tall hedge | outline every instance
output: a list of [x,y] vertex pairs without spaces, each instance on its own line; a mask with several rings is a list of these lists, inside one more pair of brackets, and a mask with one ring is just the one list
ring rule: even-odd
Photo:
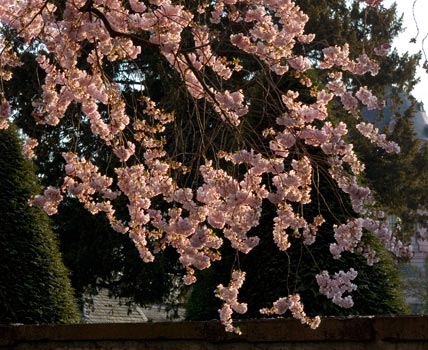
[[37,180],[30,162],[21,155],[21,146],[17,132],[13,127],[0,131],[0,290],[0,324],[21,323],[70,323],[79,321],[79,315],[75,302],[67,271],[61,259],[54,233],[51,228],[49,219],[45,213],[38,209],[28,205],[28,200],[37,190]]

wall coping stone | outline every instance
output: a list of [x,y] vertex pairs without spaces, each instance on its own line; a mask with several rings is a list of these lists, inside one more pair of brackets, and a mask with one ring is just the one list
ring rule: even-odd
[[314,330],[302,325],[297,320],[283,318],[234,321],[243,330],[240,336],[225,332],[222,326],[218,321],[194,322],[127,323],[51,325],[0,325],[0,347],[13,346],[22,343],[40,342],[47,341],[53,342],[82,341],[202,341],[214,343],[228,342],[271,343],[291,342],[295,343],[304,342],[411,342],[424,342],[428,344],[428,317],[414,316],[383,316],[381,317],[353,317],[345,318],[329,317],[323,318],[320,327]]

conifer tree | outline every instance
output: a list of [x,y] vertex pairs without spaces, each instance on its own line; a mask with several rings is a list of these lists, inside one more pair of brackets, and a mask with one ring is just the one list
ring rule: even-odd
[[[389,215],[399,219],[396,231],[400,238],[408,242],[416,233],[417,224],[422,228],[427,227],[427,216],[426,209],[428,205],[425,194],[425,190],[428,177],[428,149],[426,144],[418,138],[413,121],[415,113],[417,113],[415,100],[410,104],[411,97],[400,97],[404,107],[397,111],[391,110],[389,105],[378,118],[380,127],[384,126],[389,137],[400,145],[401,150],[399,154],[394,155],[386,154],[372,145],[364,143],[360,136],[355,133],[352,136],[354,145],[357,152],[366,165],[365,180],[373,191],[379,206]],[[404,99],[409,99],[409,106],[404,105]],[[424,130],[420,130],[421,135]]]
[[30,207],[27,202],[37,189],[36,178],[30,162],[25,159],[21,153],[21,145],[15,129],[11,127],[7,130],[1,130],[0,135],[0,206],[2,211],[0,219],[0,324],[19,323],[70,323],[79,321],[79,316],[68,276],[68,272],[62,262],[55,235],[50,226],[50,222],[46,214],[38,208]]

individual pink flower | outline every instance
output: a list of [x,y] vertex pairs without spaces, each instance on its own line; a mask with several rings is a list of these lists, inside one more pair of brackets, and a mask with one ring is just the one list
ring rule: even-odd
[[34,157],[35,157],[34,148],[38,146],[38,141],[35,139],[27,137],[25,140],[23,147],[23,153],[25,157],[30,159]]
[[115,146],[113,149],[113,151],[120,161],[125,162],[135,153],[135,144],[129,141],[127,141],[126,146],[121,145],[119,146]]
[[367,87],[363,86],[365,87],[361,87],[355,95],[367,108],[369,110],[378,109],[383,106],[379,103],[379,102],[376,96],[373,95],[371,91],[367,89]]
[[1,99],[0,102],[0,130],[8,128],[9,124],[8,118],[10,117],[11,111],[9,103],[4,99]]
[[311,63],[307,57],[299,56],[295,56],[297,57],[290,58],[288,61],[289,64],[292,68],[297,70],[301,72],[304,72],[312,67]]
[[36,195],[33,199],[29,200],[29,205],[35,206],[42,207],[47,214],[50,215],[56,214],[58,210],[57,208],[60,202],[62,201],[63,197],[60,189],[50,186],[45,190],[43,195]]
[[387,55],[391,48],[391,45],[389,44],[382,44],[381,46],[374,49],[374,53],[379,56],[383,56]]

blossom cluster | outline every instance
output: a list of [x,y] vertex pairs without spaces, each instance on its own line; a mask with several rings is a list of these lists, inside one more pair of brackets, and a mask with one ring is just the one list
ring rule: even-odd
[[38,145],[38,141],[35,139],[28,137],[25,140],[23,147],[23,153],[25,157],[30,159],[36,156],[34,150]]
[[270,315],[275,314],[282,315],[289,310],[296,319],[300,320],[302,324],[308,324],[312,329],[316,329],[319,325],[321,321],[319,316],[316,316],[313,318],[308,317],[304,311],[303,305],[298,294],[294,294],[284,298],[281,298],[274,302],[272,308],[265,308],[260,310],[261,314]]
[[359,243],[361,239],[363,226],[362,219],[358,218],[339,226],[334,226],[334,236],[337,243],[330,244],[330,251],[334,258],[338,259],[343,251],[348,251],[353,252]]
[[386,134],[379,134],[379,130],[373,126],[373,124],[366,122],[360,122],[356,127],[359,132],[364,136],[368,138],[372,143],[374,143],[381,148],[383,148],[386,152],[391,153],[397,153],[401,150],[398,144],[392,141],[386,141]]
[[59,204],[63,199],[60,189],[50,186],[44,190],[43,195],[36,195],[30,202],[31,205],[42,207],[48,215],[52,215],[58,212],[57,208]]
[[351,295],[343,296],[344,293],[349,293],[357,289],[357,286],[351,282],[356,278],[358,274],[355,270],[351,268],[348,272],[341,271],[333,275],[333,277],[330,277],[328,271],[323,271],[315,277],[320,288],[320,292],[328,298],[332,299],[333,303],[334,303],[344,308],[349,308],[353,306],[353,300]]
[[[326,223],[320,214],[307,221],[303,208],[312,203],[317,187],[314,179],[320,166],[341,191],[350,198],[352,207],[357,216],[333,227],[336,242],[329,247],[336,259],[345,251],[364,254],[371,263],[375,260],[374,251],[360,243],[365,230],[371,231],[395,253],[408,255],[409,249],[396,240],[378,218],[373,219],[371,191],[358,181],[364,168],[347,139],[348,127],[344,122],[329,120],[329,110],[333,103],[340,102],[345,112],[356,116],[362,106],[372,109],[382,108],[382,103],[363,85],[357,92],[349,91],[341,72],[376,75],[380,66],[364,52],[352,59],[348,45],[328,47],[322,51],[322,58],[315,64],[307,56],[295,53],[295,45],[308,45],[316,36],[304,32],[308,18],[292,0],[218,0],[204,3],[196,8],[170,0],[127,1],[113,0],[65,0],[62,9],[49,0],[0,1],[0,23],[15,30],[27,46],[35,43],[45,49],[38,54],[37,63],[45,73],[41,95],[33,101],[33,114],[38,124],[59,125],[72,105],[80,108],[82,122],[88,123],[92,132],[117,159],[115,168],[107,174],[94,163],[75,152],[64,152],[65,174],[61,188],[49,187],[31,200],[31,204],[41,206],[50,214],[55,214],[64,195],[76,197],[90,213],[105,213],[113,229],[132,238],[144,262],[153,261],[160,250],[172,245],[186,271],[183,282],[190,284],[196,282],[195,271],[209,268],[214,261],[221,259],[219,251],[226,239],[240,253],[249,253],[261,240],[250,231],[259,224],[265,201],[276,207],[272,236],[279,250],[286,251],[297,238],[308,246],[316,242],[319,227]],[[181,80],[181,84],[201,113],[210,113],[242,137],[241,121],[249,115],[253,105],[245,84],[257,74],[250,70],[243,80],[241,74],[248,67],[233,56],[251,57],[273,87],[266,88],[269,99],[275,100],[273,124],[262,133],[256,130],[255,139],[262,140],[256,149],[219,149],[217,155],[200,154],[195,185],[185,185],[190,166],[171,156],[166,145],[168,126],[175,123],[174,111],[165,111],[142,90],[140,100],[133,113],[124,96],[120,83],[106,73],[105,67],[114,63],[122,68],[143,54],[148,49],[164,61]],[[316,276],[321,292],[343,308],[352,306],[351,292],[357,288],[351,282],[358,273],[352,270],[337,273],[331,278],[325,270]],[[238,302],[238,292],[244,282],[245,272],[234,270],[228,287],[219,285],[215,294],[224,302],[219,315],[227,331],[240,332],[232,323],[232,313],[246,313],[247,304]],[[288,311],[296,318],[314,328],[319,325],[319,318],[307,318],[299,295],[293,294],[275,301],[272,308],[260,310],[266,314],[283,314]],[[0,79],[10,79],[10,68],[19,64],[19,52],[15,52],[0,38]],[[399,146],[386,140],[370,123],[359,123],[356,128],[372,142],[390,152],[399,152]],[[287,75],[298,78],[311,95],[310,102],[295,90],[282,91],[270,77]],[[315,69],[324,70],[329,78],[328,83],[315,89],[309,71]],[[0,128],[6,128],[11,111],[8,101],[3,97],[0,101]],[[126,199],[128,213],[124,217],[117,214],[116,198]],[[232,58],[218,52],[221,40],[227,42],[234,53]],[[28,156],[33,156],[34,141],[29,138],[24,149]],[[308,149],[317,149],[326,161],[321,165]],[[368,6],[377,6],[381,2],[364,0]],[[386,46],[376,50],[373,54],[385,54]]]
[[247,304],[238,302],[238,291],[242,286],[245,280],[245,273],[236,269],[232,274],[230,283],[228,287],[224,287],[221,283],[217,288],[216,293],[217,297],[223,301],[223,307],[219,310],[221,322],[225,325],[227,331],[236,333],[241,334],[240,328],[233,326],[232,320],[232,316],[233,312],[244,314],[247,310]]
[[10,105],[8,101],[4,99],[1,99],[0,102],[0,130],[5,129],[7,129],[9,125],[9,118],[11,115],[11,110]]

